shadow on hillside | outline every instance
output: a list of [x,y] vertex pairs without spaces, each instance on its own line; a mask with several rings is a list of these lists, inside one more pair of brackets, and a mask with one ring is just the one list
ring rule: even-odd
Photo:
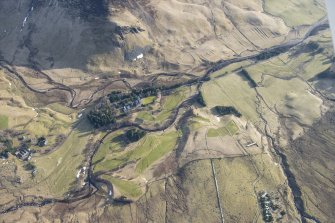
[[134,27],[120,27],[108,19],[111,13],[110,8],[123,8],[128,1],[116,0],[55,0],[43,1],[45,0],[22,1],[18,5],[17,1],[10,1],[0,1],[0,27],[8,27],[4,30],[0,30],[0,59],[12,65],[17,65],[46,70],[51,69],[71,68],[85,70],[88,63],[95,63],[90,60],[94,55],[117,54],[124,53],[126,58],[126,53],[122,50],[124,35],[130,33],[141,32],[141,29]]

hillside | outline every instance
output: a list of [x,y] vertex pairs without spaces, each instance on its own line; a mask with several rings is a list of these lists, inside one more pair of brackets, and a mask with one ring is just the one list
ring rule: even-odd
[[0,4],[0,157],[0,222],[252,222],[331,222],[334,217],[334,130],[335,73],[331,68],[334,64],[334,54],[331,35],[326,15],[325,4],[322,0],[285,0],[280,2],[272,0],[208,0],[30,0],[13,1],[3,0]]
[[302,4],[310,10],[318,10],[318,14],[305,24],[303,20],[293,28],[288,26],[285,12],[282,17],[270,14],[277,6],[270,1],[264,5],[261,1],[227,1],[223,3],[214,1],[204,2],[200,0],[186,1],[117,1],[111,0],[87,1],[62,1],[58,0],[44,1],[23,1],[16,3],[7,0],[1,2],[0,13],[2,26],[0,46],[0,53],[3,62],[19,69],[24,77],[31,75],[25,74],[29,68],[43,72],[56,82],[64,83],[77,91],[76,102],[86,98],[101,87],[102,83],[96,78],[104,78],[108,81],[125,75],[140,80],[149,75],[165,72],[191,72],[198,75],[212,63],[222,59],[232,58],[237,56],[254,54],[259,50],[286,42],[304,35],[304,26],[315,22],[324,16],[323,5]]

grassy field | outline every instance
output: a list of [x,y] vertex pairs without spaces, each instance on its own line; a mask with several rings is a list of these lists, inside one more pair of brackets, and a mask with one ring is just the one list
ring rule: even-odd
[[[276,192],[279,190],[284,190],[285,186],[283,186],[285,179],[281,172],[279,166],[274,165],[269,155],[263,154],[259,155],[253,156],[250,159],[246,158],[228,158],[220,160],[215,160],[214,163],[217,175],[217,180],[222,203],[225,215],[225,220],[228,222],[249,222],[252,218],[254,222],[263,222],[260,213],[259,206],[257,200],[257,193],[261,191]],[[297,216],[293,208],[293,202],[289,197],[283,196],[282,197],[278,194],[283,205],[282,206],[286,213],[293,216]],[[293,219],[287,219],[283,222],[293,222]]]
[[208,160],[204,160],[200,161],[195,161],[185,166],[177,176],[169,178],[165,189],[167,198],[167,215],[169,218],[170,222],[214,222],[221,222],[220,217],[220,212],[218,206],[215,188],[215,184],[212,175],[210,161]]
[[[330,64],[329,58],[323,53],[313,54],[313,52],[305,52],[297,53],[293,51],[249,67],[246,69],[251,77],[259,84],[258,91],[266,103],[272,110],[276,109],[283,114],[294,117],[301,123],[310,125],[321,116],[320,109],[322,104],[322,100],[316,96],[310,93],[311,89],[310,85],[307,81],[323,71],[329,68]],[[326,47],[327,43],[320,43],[320,47]],[[329,38],[327,42],[332,42]]]
[[178,132],[172,132],[162,136],[154,136],[146,139],[146,141],[139,147],[135,149],[140,150],[148,149],[150,152],[148,153],[137,163],[136,168],[136,172],[141,173],[149,167],[156,161],[163,157],[166,154],[174,149],[177,142],[177,141],[179,134]]
[[235,159],[217,160],[214,162],[217,173],[218,171],[217,177],[218,183],[220,190],[219,190],[222,197],[222,202],[223,208],[225,212],[225,221],[230,222],[248,222],[248,220],[255,219],[259,211],[258,208],[257,198],[252,186],[253,182],[257,179],[257,175],[252,165],[249,161],[242,159],[237,158]]
[[172,113],[173,110],[184,100],[194,91],[188,87],[181,87],[170,95],[162,97],[160,111],[155,113],[153,116],[153,111],[142,111],[138,113],[137,114],[136,118],[143,120],[146,124],[146,122],[151,123],[160,123],[165,121],[169,118]]
[[[70,132],[71,128],[71,119],[66,115],[59,113],[53,111],[48,109],[37,109],[38,115],[34,119],[30,120],[28,124],[24,125],[23,129],[30,133],[31,137],[36,138],[43,136],[47,137],[48,141],[48,145],[52,145],[56,142],[56,138],[60,135],[66,135]],[[44,149],[41,147],[34,145],[30,148],[37,150]]]
[[57,134],[66,133],[70,124],[70,120],[62,117],[61,115],[57,115],[56,113],[48,111],[49,110],[41,110],[40,112],[39,110],[39,115],[32,121],[26,125],[24,129],[29,131],[32,134],[38,136],[54,135]]
[[210,124],[210,120],[201,116],[194,116],[196,117],[192,117],[189,121],[187,126],[193,131],[195,131],[199,129],[200,128],[205,125],[209,125]]
[[75,183],[76,177],[77,169],[84,159],[84,155],[83,152],[87,143],[88,143],[91,138],[91,133],[92,127],[87,120],[82,120],[79,124],[76,129],[73,130],[61,147],[52,153],[46,156],[37,157],[32,159],[35,164],[37,168],[38,173],[36,177],[38,183],[46,185],[54,196],[61,196],[68,191],[74,181]]
[[0,130],[3,130],[8,128],[8,117],[4,115],[0,115]]
[[[312,94],[312,90],[310,85],[307,81],[323,71],[329,68],[330,64],[329,56],[331,53],[327,52],[327,48],[331,42],[329,31],[324,31],[321,35],[312,38],[306,41],[305,45],[298,51],[294,49],[286,53],[247,67],[246,69],[250,76],[258,85],[256,90],[250,87],[247,81],[235,73],[228,74],[224,76],[214,79],[204,84],[202,90],[205,100],[209,108],[219,105],[228,106],[234,106],[245,117],[249,120],[255,123],[259,121],[259,117],[258,112],[260,112],[267,118],[270,125],[275,129],[278,127],[278,121],[274,110],[291,117],[303,124],[310,125],[320,117],[321,113],[320,109],[323,101],[318,97]],[[312,49],[309,45],[310,41],[317,42],[319,50]],[[211,129],[208,136],[217,136],[219,133]],[[226,134],[224,129],[221,134]],[[259,98],[256,97],[258,92]]]
[[147,105],[152,103],[156,100],[156,96],[152,96],[144,98],[141,100],[142,105]]
[[[94,171],[105,170],[111,170],[125,165],[130,162],[137,162],[135,171],[136,170],[137,173],[141,173],[149,167],[154,162],[159,159],[170,151],[174,149],[179,135],[177,132],[168,132],[161,134],[148,134],[137,143],[132,146],[128,149],[124,151],[119,152],[115,152],[111,151],[107,145],[103,145],[102,152],[98,152],[94,159],[96,162],[94,167]],[[117,136],[111,136],[115,138]],[[107,150],[109,151],[107,154]]]
[[70,115],[76,111],[70,108],[65,106],[58,103],[54,103],[47,106],[54,111],[67,115]]
[[313,24],[326,15],[326,12],[322,5],[319,3],[322,1],[308,0],[285,0],[281,1],[273,0],[266,0],[264,6],[265,6],[264,10],[269,13],[276,16],[280,17],[284,20],[286,24],[290,26],[307,25]]
[[109,181],[113,184],[113,186],[117,188],[120,193],[124,196],[128,197],[129,198],[137,198],[143,194],[143,192],[139,186],[135,183],[131,181],[119,179],[120,178],[112,177],[107,175],[103,175],[100,177]]
[[167,119],[171,114],[172,111],[188,96],[190,92],[188,88],[186,87],[184,87],[177,90],[177,91],[170,95],[162,99],[161,111],[156,117],[156,121],[163,121]]
[[209,137],[213,137],[224,136],[229,135],[229,134],[226,128],[224,127],[220,127],[222,128],[214,129],[212,128],[208,130],[207,136]]
[[212,80],[204,84],[201,90],[207,105],[210,108],[214,107],[218,105],[227,106],[233,106],[243,114],[247,119],[255,121],[258,120],[258,115],[256,111],[256,104],[255,102],[256,98],[256,94],[254,90],[250,88],[247,82],[243,78],[236,74],[232,73],[220,78]]
[[155,119],[155,117],[150,113],[152,112],[146,111],[140,111],[142,112],[138,112],[136,118],[140,119],[144,121],[148,121],[151,122],[149,121],[153,122]]
[[256,83],[260,83],[262,80],[262,75],[266,74],[275,77],[283,79],[288,79],[293,77],[296,76],[296,71],[297,73],[301,69],[301,65],[307,63],[311,58],[307,53],[301,54],[294,57],[294,59],[290,58],[290,55],[287,53],[281,55],[277,57],[274,57],[268,60],[263,61],[254,65],[250,66],[246,69],[247,71],[255,81]]
[[122,131],[118,131],[109,135],[100,146],[99,150],[97,152],[93,158],[93,163],[95,163],[107,157],[107,155],[112,153],[114,154],[122,152],[124,148],[122,144],[122,142],[116,140],[117,136],[118,137],[125,133]]
[[234,121],[230,120],[228,124],[223,127],[215,129],[213,128],[209,129],[208,132],[207,136],[210,137],[215,137],[229,135],[235,135],[238,131],[239,130],[237,126]]
[[320,43],[318,39],[315,39],[315,42],[319,43],[320,48],[324,52],[315,54],[316,51],[309,51],[307,46],[304,47],[305,52],[303,51],[299,53],[292,51],[272,58],[250,66],[246,68],[248,72],[255,81],[257,83],[261,83],[263,75],[269,75],[280,79],[287,80],[298,76],[304,79],[304,80],[308,80],[312,78],[316,75],[329,68],[331,63],[330,59],[331,55],[326,49],[330,48],[329,44],[331,44],[331,38],[327,37],[323,43]]
[[27,106],[27,105],[23,99],[21,89],[17,87],[17,85],[11,82],[1,70],[0,73],[0,93],[1,97],[0,102],[0,131],[6,128],[22,130],[23,126],[27,124],[36,114],[31,108]]
[[270,77],[266,77],[264,82],[266,87],[258,89],[260,93],[269,106],[276,109],[283,114],[295,117],[301,123],[305,124],[310,125],[320,117],[321,113],[320,109],[323,103],[321,99],[314,95],[310,93],[310,87],[303,81],[299,79],[295,78],[289,81],[285,80],[282,80]]

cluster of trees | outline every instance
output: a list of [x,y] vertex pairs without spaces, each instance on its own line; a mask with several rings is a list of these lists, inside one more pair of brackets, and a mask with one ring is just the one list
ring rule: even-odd
[[110,93],[107,97],[108,99],[104,101],[96,107],[88,114],[88,118],[93,125],[97,128],[104,126],[115,123],[117,115],[124,115],[124,112],[122,112],[122,108],[125,106],[130,108],[135,106],[140,103],[140,98],[157,95],[158,89],[159,88],[151,87],[149,88],[139,89],[135,89],[128,93],[124,93],[120,91],[114,91]]
[[109,94],[108,97],[109,101],[113,104],[114,108],[119,109],[124,107],[124,106],[128,107],[129,106],[130,108],[135,107],[140,104],[140,99],[143,98],[150,96],[156,96],[158,92],[159,89],[154,87],[150,87],[150,88],[139,89],[135,89],[128,93],[123,93],[120,91],[115,91]]
[[29,162],[24,166],[25,170],[30,171],[32,171],[36,169],[36,167],[34,163],[30,162]]
[[[274,219],[272,215],[272,211],[275,211],[279,209],[279,205],[274,203],[271,198],[270,195],[265,192],[261,192],[259,195],[259,201],[262,209],[263,219],[266,222],[273,222]],[[277,219],[282,219],[282,217],[287,213],[283,210],[279,212],[279,215]]]
[[266,60],[279,55],[282,53],[283,53],[289,48],[287,47],[279,47],[281,48],[277,48],[265,51],[261,53],[256,56],[256,60],[260,61],[262,60]]
[[115,114],[116,114],[115,110],[109,102],[104,102],[106,103],[102,103],[99,107],[94,108],[93,110],[89,112],[88,117],[88,118],[93,125],[97,128],[101,127],[106,125],[115,123],[116,119]]
[[13,144],[12,140],[11,140],[6,137],[2,135],[0,137],[0,156],[3,157],[8,158],[8,153],[10,153],[14,154],[16,150],[14,146],[13,148]]
[[253,80],[247,70],[243,69],[240,71],[240,73],[248,82],[250,86],[250,87],[255,88],[257,87],[257,84],[254,80],[254,78]]
[[127,139],[131,142],[135,142],[139,140],[145,136],[146,134],[146,132],[145,131],[133,128],[134,129],[131,129],[127,130],[125,134]]
[[206,105],[205,101],[201,92],[198,94],[198,98],[197,96],[196,100],[201,106],[205,107]]
[[148,87],[150,88],[139,89],[135,89],[131,92],[134,94],[140,97],[142,97],[155,96],[157,95],[159,89],[155,87]]
[[124,96],[123,95],[121,91],[115,91],[111,92],[108,96],[108,97],[111,103],[113,103],[123,99]]
[[[190,80],[185,83],[178,83],[173,85],[154,87],[150,87],[139,89],[134,89],[127,93],[120,91],[114,91],[110,93],[107,97],[108,99],[103,103],[102,103],[89,113],[88,118],[95,127],[98,128],[110,124],[115,123],[115,120],[118,114],[123,115],[128,112],[122,109],[130,110],[129,109],[136,106],[140,103],[139,99],[151,96],[157,96],[158,91],[165,90],[171,90],[179,87],[186,84],[186,85],[191,84],[198,82],[198,83],[210,80],[209,76],[204,78],[199,78]],[[204,99],[200,93],[198,101],[202,106],[206,106]]]
[[178,83],[171,85],[167,85],[155,87],[151,87],[140,89],[134,89],[130,92],[128,93],[124,93],[120,91],[115,91],[111,92],[108,96],[109,101],[117,107],[123,106],[131,103],[140,98],[143,98],[151,96],[157,96],[158,91],[163,91],[172,90],[180,87],[184,85],[189,85],[202,82],[208,81],[211,79],[207,76],[203,78],[198,78],[189,80],[184,83]]
[[307,49],[311,52],[311,55],[314,55],[319,54],[324,52],[324,48],[320,47],[319,43],[315,42],[310,42],[306,45]]
[[316,42],[310,42],[305,46],[308,46],[306,47],[312,51],[319,49],[319,44]]
[[45,146],[46,144],[47,146],[47,138],[44,136],[40,137],[37,139],[37,141],[36,145],[40,146],[41,147]]
[[218,114],[222,116],[227,115],[235,115],[236,117],[240,117],[242,116],[240,112],[235,108],[231,106],[225,107],[227,106],[217,106],[215,107],[214,108],[214,109]]
[[130,92],[128,93],[124,93],[120,91],[115,91],[111,92],[108,96],[110,102],[113,103],[119,103],[124,102],[122,103],[127,104],[127,101],[131,101],[135,100],[139,98],[143,98],[151,96],[157,96],[158,91],[163,91],[172,90],[180,87],[184,85],[189,85],[202,82],[208,81],[211,79],[207,76],[203,78],[200,78],[192,79],[183,83],[178,83],[171,85],[167,85],[154,87],[150,87],[141,89],[134,89]]
[[158,91],[158,88],[152,87],[148,88],[140,89],[135,89],[133,90],[129,93],[122,93],[121,91],[117,91],[111,92],[108,96],[110,102],[113,103],[122,102],[127,103],[128,101],[131,102],[139,98],[144,98],[150,96],[156,96]]
[[181,83],[177,83],[172,85],[160,86],[159,89],[162,90],[171,90],[181,87],[181,86],[192,85],[196,83],[200,83],[205,82],[210,80],[210,77],[206,76],[205,77],[197,78],[188,80],[188,81]]

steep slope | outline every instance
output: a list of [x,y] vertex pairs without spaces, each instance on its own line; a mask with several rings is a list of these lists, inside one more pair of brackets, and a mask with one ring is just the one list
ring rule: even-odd
[[[84,72],[102,73],[117,75],[119,70],[125,69],[131,72],[137,71],[139,75],[147,74],[160,70],[180,70],[187,71],[197,68],[205,61],[212,62],[251,50],[256,50],[278,44],[283,41],[290,30],[279,17],[274,17],[263,12],[261,1],[222,2],[193,0],[189,1],[178,1],[174,0],[164,1],[103,1],[63,1],[59,0],[43,1],[21,1],[17,3],[7,0],[1,2],[1,54],[4,59],[14,65],[21,66],[29,66],[36,65],[42,70],[48,71],[56,78],[71,76]],[[144,53],[144,58],[139,61],[133,61],[140,53]]]

